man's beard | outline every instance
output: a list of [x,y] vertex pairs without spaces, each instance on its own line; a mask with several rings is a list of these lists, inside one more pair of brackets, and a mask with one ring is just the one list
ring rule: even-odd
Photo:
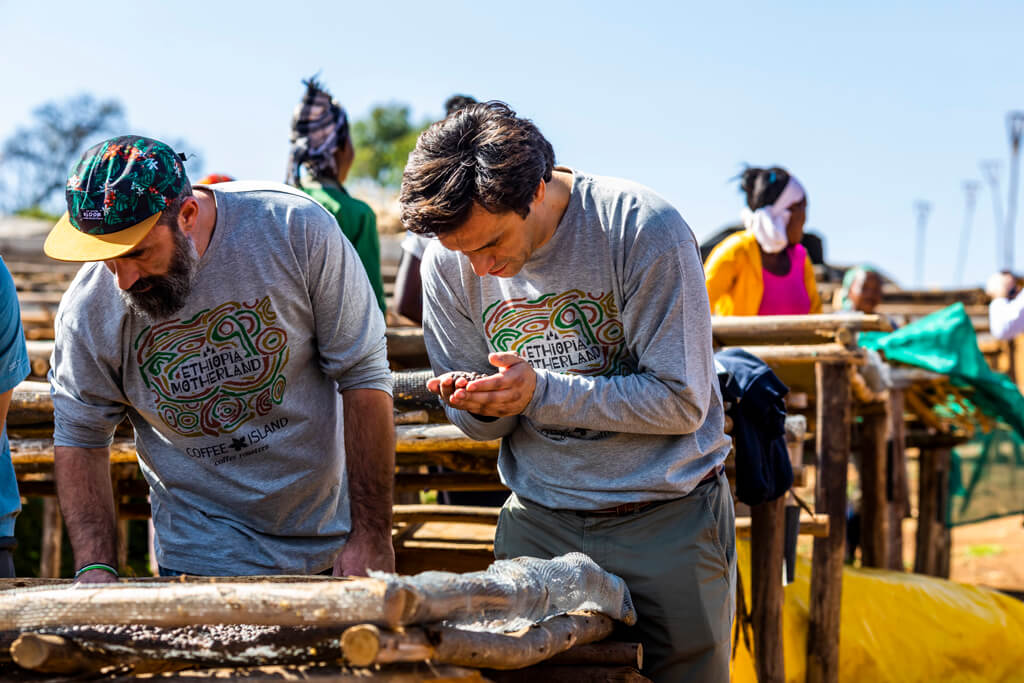
[[181,229],[173,229],[174,250],[168,270],[165,275],[140,278],[127,290],[120,290],[121,297],[134,313],[153,320],[168,317],[179,310],[184,306],[191,291],[193,277],[199,257],[194,245]]

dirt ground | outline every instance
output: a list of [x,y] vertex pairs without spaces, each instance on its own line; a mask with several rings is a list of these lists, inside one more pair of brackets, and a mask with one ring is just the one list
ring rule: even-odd
[[[953,546],[951,562],[951,579],[958,582],[988,586],[1018,593],[1024,596],[1024,514],[956,527],[952,531]],[[905,538],[913,533],[913,522],[904,528]]]

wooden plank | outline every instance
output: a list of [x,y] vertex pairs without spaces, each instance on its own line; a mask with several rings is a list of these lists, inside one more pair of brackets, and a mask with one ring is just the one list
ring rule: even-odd
[[[875,312],[884,315],[901,315],[913,318],[923,317],[946,307],[950,304],[932,303],[891,303],[884,300],[880,303]],[[987,304],[969,304],[965,306],[967,315],[973,317],[988,317]]]
[[751,508],[751,579],[752,591],[751,618],[754,636],[754,653],[755,669],[759,683],[785,683],[785,668],[782,638],[778,635],[783,633],[783,587],[782,572],[784,556],[784,518],[785,496]]
[[432,544],[428,541],[417,541],[414,548],[403,545],[396,545],[395,551],[397,572],[404,575],[411,575],[426,571],[445,571],[461,573],[486,570],[495,560],[492,546],[486,547],[481,544],[470,548],[464,547],[455,547],[452,543],[438,542]]
[[497,452],[473,451],[468,453],[456,451],[437,451],[417,452],[401,452],[396,455],[396,466],[401,467],[411,467],[421,465],[429,465],[440,466],[446,469],[461,472],[491,473],[497,470]]
[[[829,535],[829,516],[826,514],[817,514],[811,515],[801,514],[799,524],[799,535],[811,536],[817,538],[827,538]],[[738,537],[751,537],[753,534],[753,517],[740,516],[736,518],[736,531]]]
[[431,490],[454,491],[478,491],[507,490],[505,486],[501,483],[496,472],[492,474],[447,472],[431,474],[416,474],[398,473],[395,477],[395,491],[410,491]]
[[816,438],[819,466],[815,504],[816,512],[829,515],[829,536],[814,539],[813,549],[807,648],[807,683],[837,683],[839,678],[839,633],[843,562],[845,557],[847,467],[850,447],[851,401],[848,366],[841,364],[819,363],[815,367],[817,393],[817,423]]
[[[11,440],[10,445],[11,456],[15,471],[19,479],[24,475],[41,473],[46,474],[52,474],[54,457],[53,452],[54,447],[52,438],[41,439]],[[133,440],[115,439],[110,448],[112,467],[137,465],[137,457]]]
[[416,504],[412,505],[394,505],[393,510],[393,523],[443,522],[452,523],[496,524],[501,510],[499,507],[466,506],[446,505]]
[[424,341],[422,327],[389,327],[386,332],[388,355],[389,359],[426,358],[426,349]]
[[23,381],[15,387],[8,411],[7,420],[7,425],[15,425],[45,423],[53,423],[53,408],[49,384],[45,382],[33,381]]
[[455,426],[450,424],[431,424],[429,425],[403,425],[396,428],[396,452],[401,453],[416,453],[437,451],[483,452],[487,453],[496,452],[500,446],[500,440],[482,441],[474,440],[468,437]]
[[41,307],[56,309],[58,307],[63,296],[63,291],[22,291],[17,294],[18,300],[22,307],[26,305],[33,305]]

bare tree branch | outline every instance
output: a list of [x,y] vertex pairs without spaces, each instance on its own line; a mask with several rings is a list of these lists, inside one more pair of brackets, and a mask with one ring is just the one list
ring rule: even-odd
[[62,194],[70,166],[88,146],[125,129],[123,106],[115,99],[99,101],[89,94],[81,94],[62,101],[44,103],[33,112],[34,122],[28,126],[19,128],[4,142],[0,156],[0,173],[3,177],[3,184],[11,189],[11,196],[6,203],[11,211],[36,207],[62,208]]

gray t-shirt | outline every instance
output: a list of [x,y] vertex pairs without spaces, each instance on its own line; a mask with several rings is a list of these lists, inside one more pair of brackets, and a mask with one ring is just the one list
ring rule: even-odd
[[341,390],[368,388],[391,392],[383,318],[358,256],[329,213],[303,193],[281,184],[244,182],[212,186],[218,215],[211,241],[199,263],[188,304],[173,317],[153,323],[132,313],[122,301],[114,277],[101,262],[84,265],[65,295],[58,314],[50,380],[55,404],[55,445],[92,448],[109,446],[115,426],[127,415],[134,426],[141,469],[150,486],[157,559],[162,567],[195,574],[313,573],[330,567],[350,529]]
[[709,305],[696,240],[677,211],[651,190],[630,182],[573,172],[572,198],[552,238],[538,249],[514,278],[476,277],[466,256],[434,244],[427,249],[422,267],[425,339],[435,374],[456,370],[494,372],[487,359],[489,352],[517,352],[538,372],[534,397],[521,415],[485,422],[464,411],[447,408],[449,418],[473,439],[503,438],[498,465],[503,482],[519,495],[551,508],[579,510],[598,509],[623,503],[675,498],[690,491],[712,468],[725,460],[730,442],[724,431],[724,412],[713,361]]

